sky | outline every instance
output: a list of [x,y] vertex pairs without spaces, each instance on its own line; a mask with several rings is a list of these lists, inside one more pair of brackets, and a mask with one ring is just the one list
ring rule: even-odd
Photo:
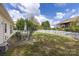
[[18,20],[16,19],[24,18],[24,19],[32,16],[41,24],[43,22],[47,20],[50,22],[51,26],[56,24],[67,19],[72,18],[78,16],[79,16],[79,3],[8,3],[4,4],[5,7],[14,21]]

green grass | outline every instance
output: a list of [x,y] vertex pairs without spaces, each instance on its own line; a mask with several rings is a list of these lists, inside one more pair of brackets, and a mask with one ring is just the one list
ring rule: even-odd
[[53,55],[58,56],[63,56],[61,55],[66,56],[67,54],[67,56],[71,55],[69,56],[75,55],[79,55],[79,41],[77,40],[72,39],[70,38],[62,37],[55,35],[48,34],[44,33],[33,33],[32,38],[34,42],[35,40],[34,44],[28,44],[17,46],[13,48],[11,48],[4,54],[7,55],[12,55],[13,57],[13,55],[17,56],[21,55],[22,56],[55,56]]

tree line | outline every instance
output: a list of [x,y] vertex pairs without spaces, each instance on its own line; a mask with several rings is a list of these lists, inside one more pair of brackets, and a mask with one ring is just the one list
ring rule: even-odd
[[22,19],[18,19],[16,22],[15,27],[16,30],[24,30],[25,24],[27,26],[27,30],[32,30],[43,29],[47,30],[50,29],[50,25],[49,21],[45,21],[40,24],[35,22],[34,23],[34,19],[29,19],[31,20],[20,18]]

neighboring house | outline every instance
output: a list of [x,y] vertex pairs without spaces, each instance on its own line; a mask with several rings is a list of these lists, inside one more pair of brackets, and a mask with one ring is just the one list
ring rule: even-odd
[[59,28],[66,28],[70,27],[70,26],[72,22],[68,21],[64,22],[62,22],[58,24],[59,26]]
[[68,19],[56,25],[58,28],[68,28],[73,25],[79,25],[79,17],[73,17],[75,18]]
[[12,28],[13,22],[11,18],[6,9],[5,9],[3,4],[0,4],[0,51],[5,50],[6,47],[8,43],[7,42],[8,38],[12,32]]

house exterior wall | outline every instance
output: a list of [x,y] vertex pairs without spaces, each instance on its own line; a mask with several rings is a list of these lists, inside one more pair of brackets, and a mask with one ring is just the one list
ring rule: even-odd
[[[10,33],[10,22],[1,15],[0,16],[0,46],[4,46],[8,44],[5,42],[9,39],[6,39],[9,37]],[[6,28],[6,29],[7,30],[5,34],[5,23],[7,25]]]
[[1,22],[3,22],[1,16],[0,17],[0,44],[3,43],[4,39],[3,27],[3,23]]

